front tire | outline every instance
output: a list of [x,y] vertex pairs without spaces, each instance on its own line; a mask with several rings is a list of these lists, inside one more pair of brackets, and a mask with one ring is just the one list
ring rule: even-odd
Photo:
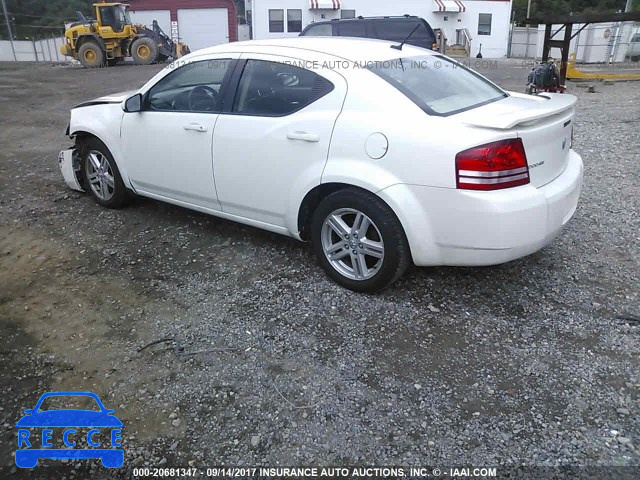
[[94,42],[90,41],[83,44],[80,48],[78,52],[78,58],[82,65],[87,68],[96,68],[104,66],[104,53],[99,45]]
[[141,65],[148,65],[157,61],[159,54],[158,47],[155,41],[148,37],[142,37],[133,42],[131,49],[131,54],[136,64]]
[[116,164],[109,150],[101,141],[96,138],[92,138],[85,144],[82,157],[82,167],[85,184],[86,189],[91,193],[97,203],[105,207],[116,209],[123,207],[128,202],[130,195],[123,182]]
[[396,215],[379,197],[364,191],[353,189],[345,189],[334,193],[325,198],[314,212],[311,227],[311,240],[317,259],[327,275],[337,283],[351,290],[370,293],[384,289],[400,278],[410,264],[410,252],[404,231]]

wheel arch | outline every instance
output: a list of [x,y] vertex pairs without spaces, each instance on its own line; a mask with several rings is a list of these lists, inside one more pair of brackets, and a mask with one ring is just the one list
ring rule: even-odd
[[125,186],[132,191],[134,190],[131,184],[124,168],[123,162],[120,161],[120,152],[111,147],[108,141],[96,132],[92,130],[84,128],[85,129],[78,129],[70,133],[70,137],[74,138],[76,146],[82,149],[89,139],[94,138],[102,142],[111,154]]
[[352,189],[374,195],[390,208],[398,220],[409,243],[410,251],[414,264],[423,266],[440,264],[439,251],[434,230],[429,215],[425,210],[425,204],[416,196],[412,186],[398,183],[387,188],[376,191],[352,184],[337,182],[331,182],[319,185],[310,190],[303,199],[298,212],[298,234],[300,239],[306,241],[310,240],[310,230],[311,220],[314,212],[322,200],[332,193],[345,189]]
[[332,194],[338,191],[347,189],[360,191],[372,195],[374,195],[387,205],[399,220],[398,215],[390,205],[382,198],[373,191],[362,187],[351,184],[338,182],[331,182],[318,185],[309,191],[304,197],[300,205],[298,213],[298,223],[297,223],[299,235],[302,240],[307,241],[310,239],[310,227],[313,214],[323,199]]
[[106,45],[103,39],[95,34],[91,33],[90,34],[86,34],[79,36],[75,47],[76,53],[79,53],[80,48],[87,42],[93,42],[97,44],[101,48],[103,52],[106,50]]

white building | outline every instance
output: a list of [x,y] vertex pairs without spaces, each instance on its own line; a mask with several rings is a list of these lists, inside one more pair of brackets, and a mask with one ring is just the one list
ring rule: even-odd
[[376,16],[394,16],[408,14],[422,17],[435,29],[442,29],[447,37],[447,46],[464,45],[465,38],[470,39],[470,54],[475,57],[482,43],[482,53],[485,58],[498,58],[507,56],[507,48],[512,4],[511,0],[317,0],[245,0],[247,11],[250,11],[253,38],[260,39],[297,36],[304,27],[313,22],[333,19]]

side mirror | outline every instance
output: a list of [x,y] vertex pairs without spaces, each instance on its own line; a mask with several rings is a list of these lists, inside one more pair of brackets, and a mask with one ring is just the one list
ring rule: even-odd
[[142,95],[139,93],[131,97],[126,100],[123,106],[123,110],[128,113],[135,112],[140,112],[142,109]]

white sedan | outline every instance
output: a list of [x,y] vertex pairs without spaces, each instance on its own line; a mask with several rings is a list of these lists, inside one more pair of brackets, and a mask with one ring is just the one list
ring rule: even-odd
[[412,262],[418,266],[467,266],[499,264],[531,254],[551,242],[575,212],[581,189],[583,170],[582,158],[571,148],[576,98],[570,95],[529,96],[505,91],[477,73],[436,52],[376,40],[302,37],[288,39],[231,43],[197,51],[162,70],[137,91],[102,98],[76,106],[72,111],[68,134],[75,139],[75,147],[60,153],[60,165],[68,186],[90,192],[98,203],[109,208],[121,208],[133,194],[160,200],[310,242],[325,273],[339,284],[357,291],[376,291],[397,280]]

